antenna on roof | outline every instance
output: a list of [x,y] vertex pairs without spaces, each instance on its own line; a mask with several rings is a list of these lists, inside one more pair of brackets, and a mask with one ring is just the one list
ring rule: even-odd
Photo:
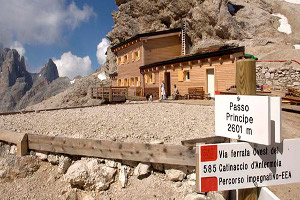
[[185,55],[186,53],[186,25],[185,20],[182,20],[181,24],[182,28],[181,26],[181,33],[182,31],[181,36],[181,55]]

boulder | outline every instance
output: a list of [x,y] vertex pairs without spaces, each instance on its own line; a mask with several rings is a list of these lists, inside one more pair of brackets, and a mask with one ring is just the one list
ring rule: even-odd
[[68,192],[67,195],[66,200],[78,200],[78,196],[76,191],[74,190],[72,190]]
[[114,168],[109,167],[102,164],[96,159],[83,159],[75,162],[70,166],[65,175],[66,180],[70,183],[72,187],[77,187],[82,188],[88,190],[95,190],[100,191],[108,189],[110,185],[114,180],[115,175],[117,170]]
[[59,156],[57,155],[49,154],[47,158],[49,162],[53,165],[58,165],[59,163]]
[[116,162],[112,160],[105,160],[105,165],[109,167],[116,168],[117,166],[117,162]]
[[16,155],[17,153],[17,146],[16,145],[12,145],[10,148],[10,154]]
[[43,161],[46,161],[48,157],[48,155],[44,153],[36,152],[35,154],[37,158],[38,158]]
[[178,166],[165,166],[165,172],[168,180],[173,181],[181,181],[185,178],[187,173],[187,169],[186,167]]
[[64,174],[70,166],[72,162],[72,160],[68,157],[64,157],[62,156],[59,160],[58,168],[58,172],[62,174]]
[[193,193],[191,193],[187,195],[186,196],[184,199],[185,200],[206,200],[207,199],[205,195],[201,194]]
[[34,159],[34,157],[30,156],[16,157],[18,156],[12,155],[8,155],[4,158],[0,159],[0,167],[1,171],[0,173],[0,177],[5,178],[11,179],[20,178],[24,178],[38,170],[40,165],[38,160]]
[[125,188],[127,184],[128,180],[128,172],[130,169],[129,167],[122,165],[124,166],[121,166],[119,173],[119,184],[121,188]]
[[212,192],[208,192],[207,195],[208,198],[216,200],[224,200],[228,199],[229,192],[228,191],[224,191],[220,192],[218,191],[214,191]]
[[88,194],[83,194],[81,198],[81,200],[95,200],[95,198]]
[[194,186],[196,183],[196,173],[191,173],[193,174],[189,174],[187,177],[188,181],[187,182],[189,185]]
[[134,170],[134,175],[138,177],[138,178],[142,178],[150,174],[150,170],[151,166],[150,164],[140,163],[139,163],[137,167]]

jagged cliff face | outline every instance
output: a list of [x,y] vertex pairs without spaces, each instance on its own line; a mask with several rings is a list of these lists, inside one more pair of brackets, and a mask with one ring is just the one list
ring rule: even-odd
[[[274,36],[278,34],[274,25],[274,19],[272,16],[272,6],[264,0],[253,0],[249,1],[239,0],[207,0],[116,0],[119,10],[112,13],[112,16],[115,23],[112,30],[107,36],[111,41],[113,45],[123,41],[139,33],[143,33],[153,31],[157,31],[180,27],[183,20],[186,24],[188,37],[192,40],[192,49],[191,53],[196,53],[200,49],[215,45],[219,45],[227,41],[240,41],[244,39],[259,38]],[[107,61],[102,70],[110,72],[115,71],[115,56],[108,50]]]
[[13,49],[6,49],[8,48],[0,50],[0,110],[5,111],[12,110],[24,95],[32,86],[33,82],[32,78],[30,74],[26,69],[24,57],[20,58],[20,57],[17,51]]
[[5,48],[7,49],[0,50],[0,92],[4,92],[7,88],[12,86],[16,84],[16,82],[21,82],[25,83],[25,88],[23,89],[27,90],[31,88],[32,84],[32,79],[31,74],[27,72],[25,64],[25,60],[24,57],[20,57],[17,51],[13,49],[9,49]]
[[52,59],[49,59],[45,66],[44,66],[38,74],[34,74],[34,82],[30,90],[26,92],[26,93],[22,98],[17,104],[15,108],[18,110],[23,109],[29,106],[39,103],[44,100],[61,92],[68,88],[70,84],[70,80],[69,79],[65,77],[63,78],[59,78],[58,71],[56,66]]
[[70,84],[68,78],[59,78],[57,68],[53,61],[50,59],[47,63],[42,69],[40,73],[36,74],[30,74],[26,69],[25,61],[24,57],[20,57],[18,53],[15,49],[10,49],[6,48],[4,49],[0,49],[0,112],[12,111],[16,109],[22,109],[29,105],[32,105],[40,102],[45,99],[57,94],[58,93],[65,90]]

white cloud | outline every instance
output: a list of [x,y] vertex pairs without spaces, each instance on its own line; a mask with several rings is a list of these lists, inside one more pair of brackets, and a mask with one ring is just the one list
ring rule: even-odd
[[21,57],[25,55],[25,49],[22,44],[18,41],[14,41],[10,46],[9,48],[14,49],[16,49],[18,52],[20,56]]
[[34,0],[0,0],[0,43],[2,43],[6,46],[10,46],[15,39],[23,44],[52,44],[58,40],[66,29],[66,27],[70,29],[74,29],[79,26],[83,22],[88,21],[91,16],[95,15],[92,8],[85,4],[82,9],[78,8],[74,2],[66,6],[66,0],[44,0],[40,1]]
[[102,38],[102,40],[97,46],[97,50],[96,54],[98,62],[101,65],[103,65],[106,59],[106,55],[105,54],[109,45],[110,45],[110,41],[108,39],[104,38]]
[[292,32],[290,24],[288,23],[288,19],[283,15],[278,13],[276,14],[272,14],[272,15],[280,18],[279,20],[280,26],[278,27],[278,31],[281,32],[288,34],[291,34]]
[[61,57],[61,59],[56,59],[54,58],[53,60],[57,67],[59,74],[60,77],[62,77],[66,76],[70,78],[71,79],[79,75],[84,76],[86,76],[92,73],[91,62],[90,57],[88,56],[82,58],[72,54],[71,52],[65,52]]

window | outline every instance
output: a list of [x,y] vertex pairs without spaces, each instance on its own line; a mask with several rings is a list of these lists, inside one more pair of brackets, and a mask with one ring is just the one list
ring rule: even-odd
[[134,84],[135,86],[139,86],[138,81],[138,77],[135,77],[134,80]]
[[127,79],[124,79],[124,86],[128,86],[128,84]]
[[138,80],[137,86],[141,86],[141,77],[139,75]]
[[153,74],[151,74],[149,75],[150,81],[148,82],[152,83],[153,81]]
[[134,79],[135,78],[131,78],[130,81],[130,86],[135,86]]
[[138,51],[132,52],[132,62],[138,61],[140,59],[139,50]]
[[136,51],[135,53],[134,51],[135,61],[138,61],[140,59],[139,52],[140,51]]
[[152,73],[151,76],[151,83],[155,83],[155,73]]
[[135,57],[135,52],[132,52],[132,60],[131,58],[132,62],[134,62],[136,58]]
[[121,65],[121,57],[118,57],[117,64],[117,65]]
[[126,64],[129,60],[128,61],[128,56],[127,53],[124,57],[124,64]]
[[189,81],[190,79],[190,71],[184,71],[184,79],[185,81]]
[[121,79],[118,79],[118,84],[116,85],[121,86]]

